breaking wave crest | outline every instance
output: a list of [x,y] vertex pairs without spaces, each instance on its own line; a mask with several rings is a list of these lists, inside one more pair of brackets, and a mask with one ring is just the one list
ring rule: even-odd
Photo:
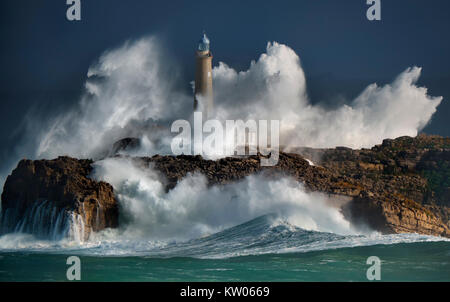
[[351,247],[357,247],[377,245],[392,245],[404,243],[450,241],[444,238],[414,234],[382,235],[374,233],[369,235],[340,235],[329,233],[304,230],[293,225],[272,215],[265,215],[247,222],[211,235],[184,241],[166,241],[118,238],[114,236],[103,234],[87,242],[79,243],[70,240],[52,241],[39,239],[27,234],[8,234],[0,237],[0,251],[4,252],[13,251],[22,251],[44,253],[71,254],[95,256],[139,256],[155,258],[188,257],[199,258],[226,258],[255,255],[303,253],[317,251],[330,250]]
[[[267,179],[262,175],[249,176],[240,182],[223,186],[208,187],[203,175],[189,175],[168,193],[164,188],[164,179],[150,167],[140,167],[125,158],[111,158],[96,163],[92,177],[110,182],[114,186],[121,208],[120,229],[106,229],[99,233],[93,233],[86,242],[75,235],[84,232],[79,222],[61,212],[54,213],[48,202],[43,202],[33,208],[23,221],[16,226],[17,233],[0,236],[0,251],[21,250],[56,253],[74,253],[88,255],[100,255],[163,257],[224,258],[251,255],[295,253],[380,244],[390,244],[447,240],[442,238],[415,234],[381,235],[375,232],[364,232],[353,227],[340,212],[332,197],[321,194],[306,192],[302,185],[289,178]],[[43,225],[42,221],[51,216],[60,216],[60,223]],[[49,237],[39,235],[56,234]]]
[[[305,76],[299,55],[289,46],[275,42],[269,42],[265,52],[256,60],[251,62],[249,69],[239,72],[220,61],[213,69],[213,77],[215,108],[214,117],[223,123],[227,120],[280,120],[280,144],[288,148],[301,146],[318,147],[346,146],[355,148],[372,146],[387,138],[394,138],[405,135],[414,136],[427,125],[443,98],[428,95],[427,88],[416,85],[422,72],[420,67],[406,68],[392,83],[382,86],[371,84],[354,100],[346,100],[345,104],[331,109],[312,103],[308,96]],[[154,37],[128,42],[116,49],[106,51],[89,69],[84,91],[77,107],[62,113],[53,119],[37,120],[34,115],[26,120],[28,134],[18,149],[21,158],[25,154],[30,158],[53,158],[63,154],[83,158],[102,158],[116,141],[125,137],[138,137],[143,142],[138,155],[169,154],[172,136],[169,125],[177,119],[191,119],[193,96],[182,89],[186,84],[179,81],[176,75],[180,73],[159,40]],[[408,107],[408,115],[403,111]],[[15,165],[17,158],[12,158]]]
[[[110,254],[136,254],[166,256],[226,257],[258,253],[277,253],[371,244],[416,241],[443,240],[435,237],[412,235],[381,236],[376,234],[363,234],[345,219],[333,198],[323,194],[306,192],[302,185],[286,177],[269,180],[260,175],[250,176],[235,184],[209,187],[204,176],[198,174],[188,175],[173,190],[166,192],[163,178],[150,167],[141,168],[124,159],[111,158],[96,162],[93,178],[106,181],[113,185],[121,208],[120,229],[100,232],[85,242],[81,239],[85,231],[79,217],[51,207],[51,202],[35,203],[18,225],[8,223],[15,213],[3,212],[3,229],[13,233],[0,237],[0,249],[32,249],[56,251],[79,249],[87,253]],[[274,42],[268,43],[266,51],[243,72],[238,72],[224,63],[219,63],[213,70],[216,109],[215,117],[223,121],[227,119],[280,119],[281,144],[288,146],[332,147],[338,145],[365,147],[380,143],[382,139],[406,135],[415,136],[430,120],[443,98],[429,96],[426,88],[416,86],[422,70],[416,67],[406,69],[391,84],[383,86],[371,84],[354,100],[348,100],[345,105],[330,110],[309,102],[304,72],[298,55],[288,46]],[[76,109],[67,111],[45,123],[34,118],[27,120],[28,129],[23,144],[17,148],[19,154],[11,159],[10,166],[15,165],[18,158],[51,158],[61,155],[99,159],[105,156],[114,142],[125,137],[139,137],[143,143],[139,154],[151,155],[168,153],[171,137],[167,127],[174,120],[182,118],[188,119],[192,110],[192,96],[185,93],[172,75],[178,73],[164,54],[158,39],[148,38],[128,43],[117,49],[105,52],[89,70],[85,91]],[[408,108],[408,115],[404,114],[404,108]]]
[[180,240],[196,238],[217,232],[267,214],[275,214],[287,220],[292,224],[307,230],[344,234],[356,234],[357,232],[345,218],[334,203],[334,199],[324,194],[311,192],[307,193],[302,184],[288,177],[281,177],[277,179],[268,179],[262,175],[251,175],[238,182],[220,186],[208,186],[205,176],[198,174],[191,174],[182,179],[175,188],[166,193],[163,177],[150,167],[138,167],[132,160],[125,158],[111,158],[95,163],[94,179],[106,181],[114,186],[120,204],[123,217],[123,236],[130,238],[138,238],[147,237],[159,240]]

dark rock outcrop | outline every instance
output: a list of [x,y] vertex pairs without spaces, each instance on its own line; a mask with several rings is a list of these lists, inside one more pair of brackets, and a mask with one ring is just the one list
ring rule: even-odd
[[396,233],[416,233],[439,236],[450,237],[449,227],[444,221],[439,213],[439,208],[424,207],[419,204],[412,201],[400,201],[396,199],[362,198],[358,197],[344,206],[344,211],[354,224],[366,225],[373,229],[387,234]]
[[[410,232],[450,237],[450,138],[421,135],[416,138],[404,137],[393,140],[386,140],[381,144],[370,149],[355,150],[342,147],[331,149],[297,148],[290,153],[280,152],[278,165],[271,167],[261,167],[260,162],[262,155],[224,158],[216,161],[206,160],[199,156],[160,156],[132,158],[136,164],[145,168],[150,165],[160,172],[164,179],[167,192],[175,187],[179,181],[189,173],[199,172],[204,175],[210,185],[222,185],[239,180],[251,174],[260,173],[270,178],[288,175],[305,184],[306,190],[323,192],[332,195],[348,197],[352,200],[342,207],[343,213],[354,223],[367,225],[374,229],[384,233],[399,233]],[[39,202],[45,200],[53,202],[53,208],[76,214],[83,218],[85,227],[84,238],[91,232],[118,225],[118,205],[113,193],[113,188],[107,183],[94,181],[88,177],[92,169],[90,160],[80,160],[64,157],[53,160],[22,160],[6,181],[2,196],[2,215],[9,209],[14,209],[12,225],[17,224],[37,208],[44,208]],[[311,165],[305,158],[312,159],[316,165]]]
[[[53,160],[22,160],[8,177],[5,183],[2,195],[2,199],[3,231],[11,231],[18,228],[21,222],[26,230],[26,224],[32,223],[33,216],[37,215],[37,211],[44,207],[43,202],[51,202],[50,212],[59,213],[63,212],[65,218],[73,214],[78,215],[82,220],[83,225],[81,238],[86,239],[92,231],[97,231],[107,228],[113,228],[118,226],[118,204],[114,196],[113,189],[108,183],[95,181],[88,177],[92,169],[92,160],[79,160],[67,157],[60,157]],[[44,228],[44,234],[36,234],[41,235],[65,230],[52,230],[55,226],[58,215],[48,214],[50,221],[42,222],[47,224],[47,228]],[[4,213],[14,213],[7,221]],[[35,203],[42,203],[41,207],[37,207]],[[29,211],[34,208],[34,213]],[[38,215],[46,215],[45,212]]]
[[420,135],[415,138],[405,137],[384,140],[382,144],[369,149],[356,150],[299,148],[294,151],[316,161],[319,165],[340,177],[345,177],[344,183],[339,183],[340,187],[355,187],[354,201],[347,206],[346,213],[354,219],[368,224],[375,229],[390,233],[412,232],[450,237],[450,200],[447,189],[450,185],[450,138],[445,138],[438,136]]
[[[150,163],[167,177],[167,190],[171,189],[188,173],[198,172],[205,175],[210,185],[225,184],[255,173],[263,173],[269,177],[275,177],[281,174],[289,175],[302,182],[309,190],[350,197],[354,199],[343,208],[344,214],[355,223],[364,223],[384,233],[398,233],[411,232],[450,237],[450,204],[448,184],[450,179],[450,138],[421,135],[416,138],[404,137],[393,140],[385,140],[382,144],[371,149],[353,150],[349,148],[321,149],[302,148],[293,153],[280,153],[278,165],[271,167],[260,167],[261,155],[255,156],[226,158],[216,161],[206,160],[199,156],[158,156],[135,159],[148,165]],[[313,159],[318,165],[310,165],[303,156]]]

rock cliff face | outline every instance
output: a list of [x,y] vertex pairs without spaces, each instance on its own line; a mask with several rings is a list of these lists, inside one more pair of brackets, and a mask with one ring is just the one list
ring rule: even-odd
[[445,219],[445,216],[440,215],[438,208],[424,207],[417,203],[401,201],[394,199],[363,198],[357,197],[351,203],[347,204],[344,210],[353,222],[357,224],[367,225],[373,229],[386,234],[397,233],[416,233],[440,236],[446,237],[450,237],[448,223]]
[[414,232],[419,233],[445,236],[450,237],[450,199],[448,194],[450,181],[450,139],[437,136],[420,135],[416,138],[406,137],[401,137],[394,140],[388,139],[381,144],[370,149],[354,150],[346,148],[322,149],[298,148],[295,152],[316,160],[321,166],[337,176],[346,178],[338,186],[351,188],[355,191],[347,195],[354,196],[354,200],[345,210],[346,214],[358,221],[367,223],[375,229],[388,233]]
[[[404,137],[393,140],[387,140],[371,149],[353,150],[348,148],[322,149],[299,148],[288,153],[281,152],[278,164],[273,167],[260,167],[261,156],[233,157],[213,161],[204,159],[200,156],[159,156],[133,158],[136,163],[146,167],[150,164],[162,174],[168,191],[174,188],[180,180],[189,173],[198,172],[205,175],[210,185],[221,185],[236,181],[255,173],[261,173],[270,178],[288,175],[304,183],[307,189],[345,197],[351,199],[342,208],[343,214],[356,224],[363,224],[384,233],[399,233],[410,232],[450,237],[450,138],[420,135],[416,138]],[[94,181],[88,177],[92,169],[92,161],[61,157],[54,160],[22,160],[6,181],[2,196],[2,216],[0,232],[21,231],[51,233],[58,227],[63,228],[59,216],[82,222],[81,237],[87,238],[91,232],[118,225],[118,205],[111,186],[107,183]],[[47,221],[42,230],[32,229],[38,219]],[[316,165],[311,165],[305,158],[313,160]]]
[[[116,227],[118,223],[118,204],[114,196],[112,186],[104,182],[97,182],[88,177],[92,169],[90,160],[79,160],[67,157],[60,157],[53,160],[22,160],[6,181],[2,195],[2,218],[0,231],[4,233],[19,230],[46,237],[54,237],[71,235],[82,240],[87,239],[91,231],[97,231],[110,227]],[[77,229],[71,229],[68,222],[72,219]],[[38,219],[46,221],[37,222]]]
[[[395,140],[385,140],[382,144],[369,149],[357,150],[341,147],[333,149],[320,149],[300,148],[291,153],[281,153],[278,164],[273,167],[260,167],[260,156],[253,156],[238,158],[227,158],[216,161],[205,160],[198,156],[158,156],[135,159],[146,164],[151,163],[167,177],[167,190],[171,189],[189,172],[199,172],[205,175],[211,185],[222,184],[238,180],[248,175],[261,172],[269,177],[281,174],[289,175],[304,183],[309,190],[350,197],[353,199],[342,209],[344,214],[355,223],[365,224],[384,233],[418,233],[450,237],[450,201],[449,196],[450,166],[450,138],[421,135],[416,138],[402,137]],[[317,165],[310,165],[306,158],[313,159]]]

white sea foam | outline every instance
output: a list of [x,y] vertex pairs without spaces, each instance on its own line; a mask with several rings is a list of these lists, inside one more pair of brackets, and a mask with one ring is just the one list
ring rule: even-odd
[[274,213],[286,218],[292,224],[303,229],[341,234],[356,234],[350,224],[336,208],[327,205],[328,199],[326,195],[318,193],[306,193],[302,184],[292,179],[285,177],[274,180],[269,180],[259,175],[252,175],[239,182],[226,185],[222,187],[216,186],[208,187],[205,177],[199,174],[189,175],[180,181],[175,188],[166,193],[164,183],[160,175],[149,167],[142,169],[134,165],[130,159],[124,158],[110,158],[95,163],[93,178],[111,183],[115,189],[125,220],[129,222],[125,231],[128,238],[136,236],[157,239],[188,239],[201,237],[247,221],[263,215]]
[[[306,81],[299,57],[294,50],[285,45],[274,42],[268,43],[266,51],[244,71],[238,72],[220,61],[213,69],[215,108],[214,117],[223,122],[227,119],[280,120],[280,139],[283,146],[332,147],[336,146],[369,147],[379,143],[384,139],[406,135],[415,136],[430,120],[443,98],[428,96],[426,88],[416,86],[422,69],[415,67],[405,69],[391,84],[383,86],[371,84],[354,100],[347,100],[346,104],[332,109],[326,109],[318,105],[312,105],[306,93]],[[188,119],[192,113],[193,96],[182,91],[185,85],[177,80],[178,69],[157,38],[151,37],[126,43],[117,49],[106,51],[89,70],[85,91],[77,107],[47,121],[37,120],[34,114],[27,119],[28,134],[22,145],[17,147],[21,157],[25,154],[31,158],[51,158],[62,155],[97,158],[107,153],[114,142],[124,137],[139,137],[144,142],[139,154],[171,153],[170,148],[171,137],[169,124],[178,119]]]
[[[166,245],[173,241],[182,241],[207,236],[266,214],[274,213],[295,228],[346,235],[353,240],[358,233],[337,209],[327,205],[327,195],[306,193],[302,185],[288,178],[268,181],[261,176],[251,176],[238,183],[220,187],[207,187],[205,179],[202,175],[190,175],[184,179],[170,192],[165,192],[163,179],[150,168],[141,169],[122,159],[107,159],[97,163],[93,177],[107,181],[113,185],[121,206],[123,227],[114,231],[105,231],[89,242],[65,243],[59,247],[73,246],[101,253],[110,253],[103,247],[110,246],[113,253],[132,253],[134,249],[143,253]],[[442,98],[428,96],[426,88],[416,86],[422,69],[415,67],[406,69],[390,85],[380,86],[371,83],[355,100],[347,100],[346,105],[332,109],[327,109],[311,104],[306,93],[305,77],[298,55],[288,46],[274,42],[267,45],[267,50],[246,71],[238,72],[221,62],[213,70],[216,111],[215,117],[223,121],[227,119],[280,119],[281,144],[288,146],[332,147],[338,145],[353,147],[367,147],[379,143],[383,139],[406,135],[415,136],[430,120]],[[109,152],[111,146],[116,140],[129,136],[142,138],[142,148],[132,155],[170,154],[171,137],[167,130],[172,120],[189,117],[192,110],[192,96],[181,91],[182,84],[176,80],[177,69],[165,55],[166,52],[155,37],[129,42],[117,49],[105,52],[89,70],[86,90],[77,107],[45,122],[32,117],[27,120],[28,131],[23,144],[17,148],[19,154],[11,158],[11,166],[25,155],[30,158],[51,158],[61,155],[100,158]],[[18,235],[0,236],[0,248],[24,247],[32,239]],[[29,246],[49,246],[52,250],[54,243],[39,241]],[[367,236],[364,245],[380,241]],[[391,237],[382,237],[381,241],[388,243]]]
[[205,237],[187,241],[179,242],[161,241],[145,239],[129,239],[117,237],[117,232],[106,236],[102,233],[86,242],[77,242],[65,240],[57,241],[51,241],[39,240],[31,235],[14,233],[0,236],[0,252],[16,252],[20,251],[49,253],[87,255],[92,256],[140,256],[153,258],[182,257],[189,257],[215,259],[254,255],[298,253],[303,253],[344,248],[352,248],[377,245],[390,245],[426,242],[450,242],[449,239],[425,235],[411,234],[379,235],[375,233],[371,235],[355,235],[339,236],[327,233],[307,232],[291,225],[285,228],[280,225],[274,226],[267,224],[260,225],[250,222],[245,224]]

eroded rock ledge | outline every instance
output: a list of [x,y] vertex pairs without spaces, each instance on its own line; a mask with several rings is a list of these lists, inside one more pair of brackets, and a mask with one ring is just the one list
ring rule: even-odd
[[[254,173],[262,173],[269,178],[287,174],[304,183],[308,190],[349,197],[351,201],[342,208],[343,213],[356,224],[360,223],[384,233],[399,233],[410,232],[450,237],[450,201],[449,197],[450,159],[450,138],[420,135],[416,138],[404,137],[393,140],[386,140],[381,144],[370,149],[354,150],[347,148],[323,149],[299,148],[288,153],[282,152],[277,165],[273,167],[260,167],[260,156],[224,158],[216,161],[206,160],[199,156],[160,156],[132,158],[136,164],[145,168],[151,165],[160,172],[167,190],[172,189],[184,177],[189,173],[199,172],[205,175],[210,185],[222,185],[239,180]],[[6,181],[2,196],[2,209],[13,209],[22,215],[38,201],[44,199],[54,201],[56,207],[70,211],[85,217],[86,233],[118,225],[118,205],[111,185],[93,180],[88,177],[92,169],[92,161],[61,157],[54,160],[22,160]],[[311,165],[305,158],[312,159],[316,165]]]
[[[60,157],[53,160],[21,160],[6,180],[2,195],[2,220],[1,225],[3,233],[13,231],[21,227],[18,223],[31,224],[32,215],[36,216],[39,207],[35,207],[34,213],[29,212],[36,203],[51,202],[55,213],[60,213],[65,211],[64,215],[76,214],[83,220],[82,239],[86,239],[92,231],[98,231],[109,227],[113,228],[118,226],[118,204],[111,185],[107,183],[94,181],[88,177],[92,169],[92,160],[82,160],[66,157]],[[44,227],[38,228],[45,233],[59,232],[62,230],[53,230],[56,224],[57,214],[48,213],[47,219],[52,220],[41,222]],[[8,221],[4,215],[7,211],[11,214]],[[43,217],[47,213],[41,213]],[[28,221],[24,221],[28,216]]]
[[[273,167],[260,167],[260,156],[251,156],[243,158],[227,158],[216,161],[205,160],[198,156],[158,156],[134,159],[143,166],[151,164],[167,178],[167,190],[171,189],[188,173],[198,172],[205,175],[210,185],[223,184],[235,181],[254,173],[263,173],[268,177],[276,177],[280,175],[288,175],[304,183],[308,190],[351,197],[352,201],[346,204],[342,211],[353,223],[369,225],[370,227],[383,233],[416,233],[450,237],[450,201],[433,191],[432,186],[423,171],[417,170],[405,169],[401,160],[397,158],[397,154],[391,154],[397,161],[388,161],[387,165],[380,162],[379,149],[388,152],[382,147],[378,146],[371,150],[354,150],[346,148],[308,150],[309,158],[314,157],[318,165],[311,166],[302,155],[291,153],[280,153],[279,163]],[[427,157],[428,151],[424,151],[421,156]]]

